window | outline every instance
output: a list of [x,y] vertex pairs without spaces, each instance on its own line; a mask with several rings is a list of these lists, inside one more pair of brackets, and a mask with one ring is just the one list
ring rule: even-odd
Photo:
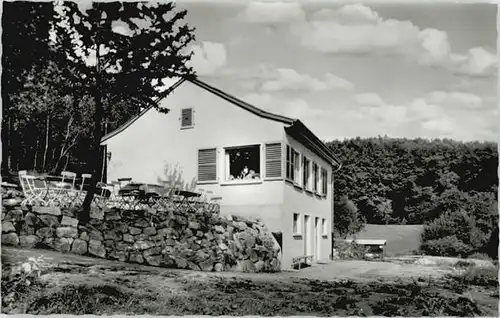
[[311,188],[311,172],[310,161],[307,157],[303,156],[303,186],[308,190],[312,189]]
[[186,108],[181,110],[181,128],[188,128],[193,126],[193,109],[191,108]]
[[217,181],[217,151],[215,147],[211,149],[204,149],[198,150],[198,182]]
[[265,144],[265,176],[267,179],[272,178],[282,178],[282,143],[274,143],[272,144]]
[[287,164],[286,177],[288,180],[292,181],[296,184],[299,184],[300,172],[300,154],[294,149],[291,146],[287,145],[287,149],[286,160]]
[[260,180],[260,145],[253,145],[251,146],[237,147],[225,149],[226,175],[226,181],[245,181]]
[[318,192],[319,175],[318,166],[316,163],[313,163],[313,190],[314,192]]
[[300,235],[301,233],[301,225],[300,214],[296,213],[294,213],[293,216],[293,234],[296,235]]
[[327,194],[328,176],[327,171],[325,168],[321,168],[321,186],[322,184],[321,190],[321,194],[325,196],[327,195]]
[[322,234],[323,236],[327,236],[328,234],[327,226],[327,222],[326,219],[322,219]]

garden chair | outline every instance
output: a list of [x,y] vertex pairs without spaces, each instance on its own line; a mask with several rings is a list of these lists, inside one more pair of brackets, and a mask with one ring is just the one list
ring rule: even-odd
[[72,198],[70,204],[71,206],[75,206],[82,205],[85,197],[86,193],[84,190],[85,181],[91,178],[92,174],[82,174],[81,176],[81,180],[80,187],[76,189],[76,185],[73,189],[68,190],[68,195]]
[[58,185],[63,186],[67,183],[65,181],[69,181],[68,183],[71,182],[71,185],[72,189],[75,189],[76,173],[68,171],[63,171],[62,173],[61,171],[62,180],[60,184]]
[[117,204],[116,187],[116,183],[110,183],[98,182],[97,185],[100,189],[100,191],[98,191],[94,197],[94,202],[100,206],[102,206],[101,207],[105,205],[109,207],[113,207]]
[[26,170],[22,170],[18,172],[19,178],[21,185],[25,198],[21,203],[21,205],[34,205],[38,204],[43,205],[48,205],[46,200],[48,188],[45,180],[39,178],[33,175],[28,175]]

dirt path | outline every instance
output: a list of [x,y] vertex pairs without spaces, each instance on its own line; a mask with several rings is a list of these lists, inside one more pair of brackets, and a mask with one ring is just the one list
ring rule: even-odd
[[2,261],[11,262],[21,262],[26,260],[30,257],[37,257],[42,256],[46,263],[56,267],[92,267],[96,270],[103,268],[117,272],[125,270],[129,271],[148,272],[152,274],[165,275],[169,273],[185,276],[212,276],[237,277],[257,279],[265,279],[301,278],[325,280],[352,279],[350,280],[399,279],[416,277],[430,278],[428,277],[438,278],[451,270],[447,267],[421,264],[402,264],[390,262],[360,261],[353,260],[345,261],[336,261],[323,264],[316,264],[310,267],[304,268],[299,271],[285,271],[280,273],[268,274],[236,273],[231,272],[215,273],[196,272],[187,270],[161,268],[88,257],[71,254],[63,254],[48,250],[21,249],[6,247],[2,247]]

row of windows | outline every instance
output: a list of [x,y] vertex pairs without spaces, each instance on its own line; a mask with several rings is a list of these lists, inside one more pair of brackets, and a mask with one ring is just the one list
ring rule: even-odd
[[303,153],[302,155],[288,144],[286,150],[286,179],[292,182],[297,186],[302,187],[306,190],[325,196],[327,195],[328,175],[327,170],[307,157]]
[[[303,230],[302,223],[302,218],[300,214],[294,212],[293,217],[293,234],[296,235],[302,235],[302,228]],[[325,218],[321,218],[321,223],[316,225],[317,227],[321,226],[321,235],[323,236],[327,236],[328,234],[327,221]],[[315,218],[318,219],[319,222],[319,218]]]
[[[229,147],[223,148],[224,156],[224,175],[222,178],[224,182],[254,182],[256,181],[278,179],[282,178],[282,143],[270,143],[262,145],[252,145],[237,147]],[[292,182],[296,185],[322,196],[327,196],[328,177],[327,170],[305,156],[300,156],[300,154],[287,144],[286,151],[286,179]],[[215,182],[218,180],[217,159],[217,148],[201,149],[198,152],[198,182]],[[261,161],[262,151],[264,156],[264,167],[261,167]]]

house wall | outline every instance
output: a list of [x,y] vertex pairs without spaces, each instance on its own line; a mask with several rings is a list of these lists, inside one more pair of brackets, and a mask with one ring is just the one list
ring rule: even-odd
[[[333,205],[332,207],[333,190],[331,177],[332,175],[332,169],[331,165],[291,137],[285,134],[285,139],[288,144],[301,154],[301,175],[300,179],[302,182],[302,154],[327,169],[328,182],[327,183],[327,197],[320,197],[294,185],[287,181],[284,184],[284,200],[282,213],[283,231],[283,263],[285,267],[292,262],[292,258],[298,256],[305,255],[305,233],[314,233],[314,218],[319,217],[319,230],[321,235],[322,230],[321,219],[327,219],[327,231],[326,236],[320,235],[320,249],[319,260],[328,260],[332,251],[331,231],[333,222]],[[293,216],[294,212],[300,214],[301,226],[301,235],[293,235]],[[311,218],[311,224],[306,232],[304,216],[308,214]],[[308,240],[312,244],[311,240],[313,236]]]
[[[165,164],[177,165],[182,171],[184,180],[189,181],[197,177],[197,161],[198,149],[218,147],[218,173],[219,183],[201,185],[197,188],[209,190],[222,197],[221,206],[221,214],[230,213],[253,217],[259,216],[266,225],[273,231],[280,228],[280,213],[284,194],[283,181],[265,181],[259,184],[243,185],[220,185],[225,172],[223,147],[279,142],[283,140],[284,124],[257,116],[187,81],[179,86],[165,99],[161,102],[161,106],[171,109],[168,114],[161,114],[152,108],[126,129],[105,142],[111,155],[107,173],[108,181],[113,181],[120,177],[132,177],[135,182],[158,183],[158,177],[164,177]],[[182,108],[193,108],[194,128],[181,129],[180,117]],[[264,151],[261,147],[261,159]],[[261,172],[264,167],[262,159]]]

